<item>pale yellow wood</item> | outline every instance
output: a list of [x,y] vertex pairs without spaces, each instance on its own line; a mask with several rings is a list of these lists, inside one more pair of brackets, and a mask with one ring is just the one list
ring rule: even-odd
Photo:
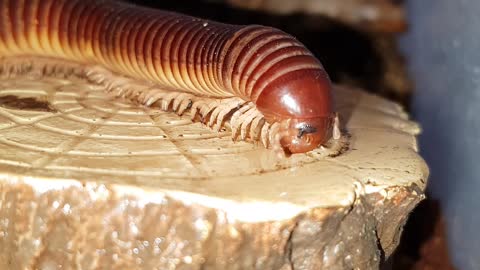
[[[338,157],[325,157],[321,151],[280,159],[271,151],[247,142],[232,142],[228,133],[217,133],[189,120],[154,108],[143,107],[110,97],[102,88],[78,79],[24,77],[0,80],[0,218],[0,267],[8,259],[20,267],[24,265],[72,264],[77,260],[87,269],[95,269],[85,259],[93,255],[95,267],[114,267],[112,256],[125,263],[119,269],[148,269],[146,261],[161,265],[159,257],[173,264],[170,269],[194,269],[203,263],[209,269],[285,269],[297,263],[300,269],[316,269],[321,266],[339,270],[344,266],[378,266],[377,236],[388,256],[396,245],[401,226],[409,212],[422,196],[428,174],[428,168],[417,152],[416,136],[420,131],[418,125],[408,120],[405,112],[398,105],[358,90],[334,87],[337,107],[350,137],[348,149]],[[328,256],[330,241],[342,230],[357,234],[352,241],[346,239],[338,240],[331,250],[340,243],[349,247],[368,247],[355,255],[351,248]],[[56,257],[42,248],[53,248],[55,236],[63,243],[73,242],[72,257]],[[170,242],[178,250],[155,255],[153,247],[157,240]],[[351,221],[357,228],[341,227],[342,217],[357,215],[361,222]],[[294,237],[298,225],[298,236],[309,228],[321,227],[310,237]],[[150,253],[140,256],[137,241],[145,242]],[[125,247],[113,241],[116,232],[131,246]],[[388,206],[390,212],[400,211],[397,216],[388,216],[383,210]],[[58,249],[69,253],[68,244],[59,244]],[[12,227],[15,222],[29,225],[24,228]],[[25,213],[12,215],[12,206]],[[108,261],[94,250],[108,253]],[[164,231],[164,238],[155,230],[156,225]],[[50,234],[43,234],[43,224],[49,228]],[[182,226],[193,228],[183,235]],[[248,259],[259,264],[251,268]],[[20,254],[23,244],[28,254]],[[158,210],[149,213],[148,205]],[[78,230],[85,226],[92,228],[86,231]],[[74,252],[86,252],[85,258]],[[162,244],[163,253],[169,244]],[[71,221],[63,226],[62,219]],[[177,247],[183,242],[186,249]],[[35,211],[23,204],[31,204]],[[315,250],[315,254],[301,252]],[[358,212],[348,215],[353,208]]]

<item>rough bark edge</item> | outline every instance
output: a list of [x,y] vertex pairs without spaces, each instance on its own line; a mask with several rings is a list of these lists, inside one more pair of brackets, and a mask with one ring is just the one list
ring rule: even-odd
[[[2,181],[0,185],[0,217],[4,218],[0,224],[0,268],[5,269],[33,269],[45,267],[53,263],[74,266],[78,269],[96,269],[100,266],[121,269],[161,269],[174,261],[178,270],[185,266],[189,269],[273,269],[291,270],[308,269],[378,269],[380,265],[394,250],[409,212],[424,196],[414,195],[415,187],[392,187],[385,189],[394,195],[388,199],[379,193],[365,195],[359,192],[352,207],[314,208],[288,220],[253,223],[240,222],[229,218],[228,213],[194,204],[185,204],[159,192],[157,202],[145,202],[141,198],[129,196],[118,197],[114,187],[90,183],[76,184],[56,190],[35,191],[35,187],[26,184]],[[168,248],[182,246],[175,253]]]
[[[381,193],[374,193],[367,197],[369,204],[371,204],[374,210],[374,214],[376,221],[377,234],[379,239],[379,244],[383,254],[383,260],[388,259],[393,253],[398,246],[403,229],[411,212],[425,197],[424,193],[421,188],[414,184],[406,187],[395,186],[386,188],[382,193],[387,194],[395,194],[389,199],[385,199]],[[396,226],[392,226],[392,224],[396,224]]]

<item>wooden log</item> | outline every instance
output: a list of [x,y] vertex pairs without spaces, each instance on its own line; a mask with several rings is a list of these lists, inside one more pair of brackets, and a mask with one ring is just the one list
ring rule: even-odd
[[224,0],[234,6],[248,9],[266,11],[271,13],[284,15],[298,13],[304,13],[310,15],[321,15],[332,19],[364,30],[378,32],[402,32],[406,30],[407,24],[405,11],[403,5],[397,1],[389,0],[344,0],[340,1],[336,0],[298,0],[294,1],[288,0]]
[[76,78],[43,78],[25,76],[0,80],[0,269],[308,269],[377,269],[395,248],[408,214],[422,198],[428,175],[428,168],[417,152],[416,138],[420,127],[407,119],[407,114],[396,104],[358,90],[337,86],[335,90],[336,104],[349,137],[349,144],[340,155],[327,157],[315,152],[280,160],[271,151],[247,142],[232,142],[228,135],[216,133],[188,119],[153,108],[140,107],[108,96],[102,88]]

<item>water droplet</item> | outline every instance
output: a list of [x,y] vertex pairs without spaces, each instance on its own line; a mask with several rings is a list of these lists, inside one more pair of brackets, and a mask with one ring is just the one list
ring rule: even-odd
[[156,244],[154,245],[158,245],[164,240],[161,238],[157,238],[159,237],[155,238],[154,243]]
[[56,209],[59,207],[60,203],[58,201],[54,201],[52,204],[52,206],[55,210]]
[[183,259],[183,260],[186,264],[190,264],[194,261],[193,260],[191,256],[185,256]]
[[71,214],[71,206],[69,204],[65,204],[62,210],[65,215]]
[[334,254],[338,254],[342,252],[343,252],[344,247],[344,243],[342,242],[338,243],[336,246],[335,244],[334,250]]
[[130,222],[129,224],[130,230],[134,235],[137,235],[139,233],[139,229],[138,228],[134,222]]

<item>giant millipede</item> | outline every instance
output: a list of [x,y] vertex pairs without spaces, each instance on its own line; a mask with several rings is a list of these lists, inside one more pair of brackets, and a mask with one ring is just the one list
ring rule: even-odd
[[[188,110],[208,126],[217,129],[228,124],[234,138],[263,142],[266,147],[281,149],[288,153],[304,153],[316,148],[334,136],[338,137],[338,122],[333,111],[331,83],[327,74],[321,64],[304,45],[292,36],[274,28],[256,25],[231,25],[111,0],[0,0],[0,73],[7,74],[19,73],[39,67],[44,74],[59,72],[82,73],[91,81],[103,84],[116,95],[125,97],[147,105],[158,105],[165,109],[181,114]],[[62,61],[79,63],[71,69],[65,67]],[[51,60],[37,62],[38,57]],[[11,63],[12,56],[18,59]],[[19,59],[28,59],[22,63]]]

